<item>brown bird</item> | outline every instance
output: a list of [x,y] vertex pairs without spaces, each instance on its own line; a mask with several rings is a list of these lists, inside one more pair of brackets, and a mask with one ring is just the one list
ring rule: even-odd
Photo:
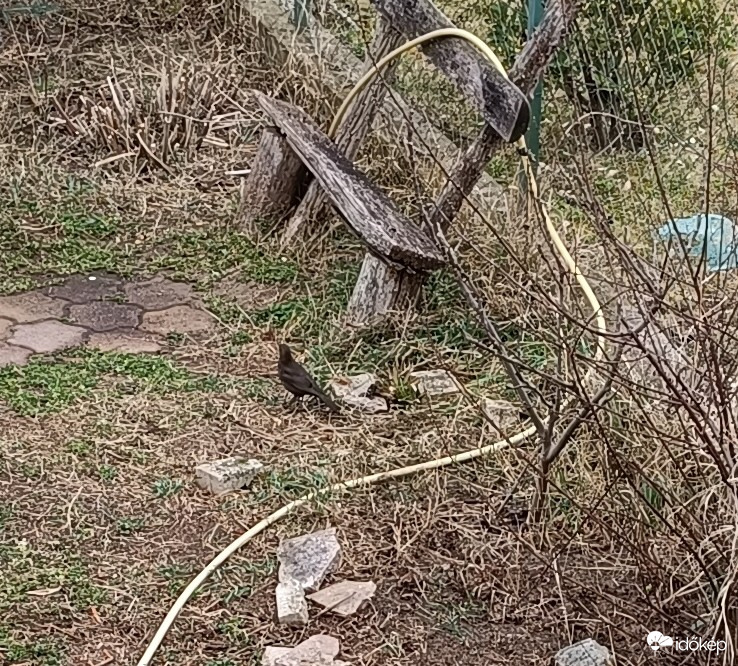
[[334,412],[339,412],[339,407],[321,389],[315,380],[305,369],[301,364],[294,360],[291,350],[287,344],[281,343],[279,349],[278,376],[282,384],[293,396],[293,402],[307,395],[311,395],[318,398]]

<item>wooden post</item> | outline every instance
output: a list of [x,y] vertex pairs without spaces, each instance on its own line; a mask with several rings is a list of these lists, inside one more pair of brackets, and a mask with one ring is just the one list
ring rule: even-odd
[[287,141],[275,127],[264,127],[251,171],[242,188],[238,216],[238,223],[246,233],[252,234],[256,233],[255,224],[256,219],[272,219],[282,217],[293,205],[301,185],[304,181],[307,171],[300,159],[290,147]]
[[[349,160],[353,160],[360,147],[370,130],[374,119],[384,101],[387,91],[386,83],[391,82],[397,65],[397,60],[387,66],[375,82],[358,95],[348,112],[335,140],[337,146]],[[282,247],[286,246],[310,222],[321,218],[328,211],[328,201],[317,181],[313,180],[310,184],[306,193],[289,222],[282,236]],[[376,23],[375,35],[366,57],[362,74],[371,69],[375,63],[402,43],[402,35],[389,25],[385,19],[379,16]]]
[[[406,275],[378,262],[376,258],[368,254],[364,258],[361,270],[349,304],[349,320],[352,325],[364,326],[416,296],[422,284],[423,276]],[[547,10],[541,24],[520,54],[510,72],[510,79],[527,95],[531,94],[565,36],[579,9],[582,0],[553,0]],[[476,184],[490,159],[503,143],[503,138],[487,123],[481,132],[450,171],[449,177],[437,199],[431,216],[434,224],[439,223],[442,228],[447,228]]]

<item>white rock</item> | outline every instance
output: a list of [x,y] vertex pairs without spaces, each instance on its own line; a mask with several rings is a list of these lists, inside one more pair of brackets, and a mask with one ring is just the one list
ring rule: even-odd
[[410,374],[409,379],[410,383],[420,395],[436,396],[440,396],[459,393],[461,389],[455,378],[447,371],[442,369],[434,370],[417,371]]
[[332,612],[345,617],[353,614],[362,606],[364,602],[373,597],[376,590],[376,584],[372,582],[342,581],[319,591],[308,596],[309,599],[328,609]]
[[491,421],[490,426],[497,432],[501,432],[504,436],[516,434],[514,429],[520,426],[520,421],[519,416],[521,409],[514,404],[505,400],[495,400],[484,398],[482,401],[481,408],[484,415]]
[[308,621],[308,610],[307,603],[302,586],[298,581],[292,580],[279,582],[276,589],[276,594],[277,612],[279,623],[286,626],[305,626]]
[[262,666],[276,666],[277,659],[278,659],[291,653],[293,648],[273,646],[267,646],[264,651],[261,662]]
[[609,666],[612,662],[609,650],[592,639],[586,639],[565,648],[558,652],[555,658],[555,662],[556,666]]
[[384,397],[372,395],[378,381],[376,376],[368,373],[358,375],[349,377],[338,377],[331,380],[329,386],[335,395],[339,397],[345,403],[369,413],[387,412],[389,407]]
[[336,568],[340,560],[340,546],[337,539],[335,527],[286,540],[280,544],[277,555],[280,562],[279,581],[297,580],[306,592],[316,592],[319,588],[326,575]]
[[264,466],[260,461],[253,459],[246,459],[239,457],[232,457],[202,464],[196,467],[196,481],[199,486],[215,494],[219,494],[240,489],[249,485]]
[[345,662],[334,661],[340,650],[339,640],[331,636],[323,634],[319,634],[311,637],[294,648],[272,647],[266,648],[262,661],[262,666],[348,666]]

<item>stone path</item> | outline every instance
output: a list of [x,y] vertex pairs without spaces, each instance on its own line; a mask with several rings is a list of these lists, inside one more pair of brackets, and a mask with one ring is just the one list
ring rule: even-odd
[[152,353],[160,350],[162,337],[171,333],[188,334],[208,331],[216,322],[201,306],[191,286],[160,277],[140,282],[127,282],[113,275],[72,275],[62,284],[38,290],[7,296],[0,296],[0,367],[8,365],[24,365],[33,354],[51,353],[67,348],[84,345],[104,351],[116,351],[132,353]]

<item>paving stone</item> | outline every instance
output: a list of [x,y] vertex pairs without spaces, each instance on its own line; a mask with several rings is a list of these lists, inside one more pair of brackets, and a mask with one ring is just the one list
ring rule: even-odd
[[59,318],[63,316],[66,303],[61,300],[55,299],[36,291],[26,293],[0,297],[0,317],[13,320],[19,323],[28,323],[45,319]]
[[170,333],[179,333],[186,334],[202,332],[212,327],[215,320],[205,311],[184,305],[176,306],[163,310],[144,313],[139,329],[164,336]]
[[134,328],[138,325],[141,312],[136,306],[106,301],[95,301],[83,304],[73,305],[69,308],[68,319],[74,323],[82,325],[94,331],[108,331],[121,328]]
[[589,638],[564,648],[557,653],[555,659],[556,666],[609,666],[612,662],[609,650],[592,639]]
[[110,300],[121,294],[122,280],[113,276],[101,275],[72,275],[62,284],[49,287],[44,291],[50,296],[67,300],[76,303],[86,303],[95,301]]
[[276,589],[276,598],[277,614],[279,623],[285,626],[305,626],[309,620],[307,604],[302,586],[297,580],[287,580],[279,583]]
[[161,351],[161,345],[151,336],[147,336],[139,333],[134,330],[124,331],[96,332],[91,334],[88,340],[87,346],[105,352],[113,351],[117,352],[134,354],[149,353],[155,353]]
[[366,373],[354,376],[333,378],[328,384],[333,393],[345,403],[369,413],[376,413],[387,412],[389,408],[386,399],[381,396],[374,395],[378,378],[372,374]]
[[340,560],[340,546],[337,539],[335,527],[283,541],[279,546],[277,555],[280,562],[279,581],[296,580],[302,584],[304,590],[308,592],[317,592],[326,575],[336,568]]
[[0,343],[0,367],[11,365],[21,366],[26,364],[33,352],[31,350],[5,343]]
[[12,337],[7,341],[11,344],[26,347],[38,353],[49,353],[73,346],[79,345],[84,341],[86,332],[83,328],[66,324],[56,320],[49,320],[28,324],[22,324],[15,327]]
[[260,461],[253,459],[246,460],[240,457],[232,457],[202,464],[196,467],[196,481],[199,486],[215,494],[219,494],[240,489],[251,484],[256,475],[265,467]]
[[308,598],[334,613],[346,617],[353,614],[369,599],[373,597],[376,591],[376,584],[372,582],[343,581],[325,588],[308,596]]
[[165,278],[158,277],[147,281],[126,284],[124,288],[126,302],[138,305],[147,310],[162,310],[177,305],[189,303],[193,299],[194,293],[191,285],[179,282],[175,282]]
[[10,335],[10,330],[14,324],[10,319],[0,318],[0,340],[3,340]]
[[460,388],[454,377],[448,371],[441,369],[436,370],[416,371],[409,375],[410,384],[414,386],[420,395],[439,396],[460,393]]

